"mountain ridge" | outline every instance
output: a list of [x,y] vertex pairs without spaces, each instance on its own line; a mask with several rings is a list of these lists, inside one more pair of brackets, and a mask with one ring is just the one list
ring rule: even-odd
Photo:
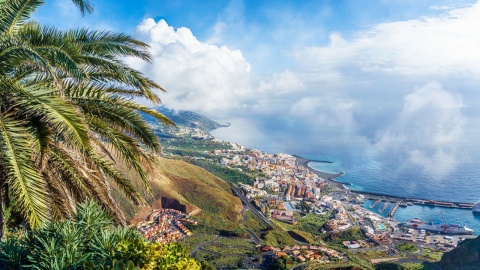
[[[162,106],[153,108],[164,115],[174,122],[178,126],[185,126],[189,128],[197,128],[202,130],[208,132],[221,127],[226,127],[230,126],[230,123],[213,120],[201,114],[196,113],[191,111],[177,110],[170,109],[164,106]],[[144,114],[142,115],[144,119],[150,123],[155,123],[156,121],[154,117]]]

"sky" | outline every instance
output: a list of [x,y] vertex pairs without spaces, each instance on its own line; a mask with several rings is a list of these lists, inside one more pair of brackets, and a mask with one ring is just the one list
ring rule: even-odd
[[439,0],[292,1],[280,0],[211,1],[105,0],[93,1],[95,12],[82,18],[69,0],[47,1],[33,17],[40,22],[63,29],[85,27],[125,32],[149,44],[154,61],[151,65],[128,57],[127,62],[161,84],[168,92],[160,94],[165,106],[179,110],[191,110],[219,120],[232,122],[232,128],[219,131],[219,135],[249,146],[269,151],[314,154],[315,149],[329,147],[340,149],[352,141],[359,147],[354,150],[375,161],[393,155],[435,179],[445,179],[457,170],[460,164],[474,161],[473,149],[479,150],[480,104],[479,86],[480,76],[480,1]]

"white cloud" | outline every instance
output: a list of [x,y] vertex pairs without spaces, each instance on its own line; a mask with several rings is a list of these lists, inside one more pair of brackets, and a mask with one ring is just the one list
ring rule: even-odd
[[146,19],[136,28],[150,46],[154,61],[153,65],[148,65],[129,59],[129,63],[135,67],[140,69],[161,84],[169,92],[161,95],[164,104],[175,109],[181,109],[212,113],[224,111],[239,107],[242,101],[237,98],[249,89],[250,66],[239,50],[231,50],[224,46],[220,47],[201,42],[196,38],[188,28],[182,27],[176,29],[168,25],[163,19],[156,23],[153,19]]
[[266,95],[278,96],[304,89],[305,85],[302,79],[297,74],[287,70],[282,72],[271,74],[270,78],[266,78],[265,80],[261,80],[257,89],[255,90]]
[[410,162],[419,166],[427,173],[438,179],[445,177],[455,169],[460,161],[458,154],[458,149],[463,138],[466,119],[462,112],[464,105],[462,98],[458,95],[445,91],[439,83],[431,82],[405,96],[403,109],[389,127],[379,132],[375,146],[383,154],[398,156],[407,156]]
[[330,35],[330,45],[325,47],[312,47],[298,50],[293,54],[297,61],[309,69],[318,69],[322,71],[334,71],[346,69],[369,73],[383,73],[399,75],[415,76],[480,74],[480,34],[477,28],[480,23],[480,2],[470,7],[451,10],[436,16],[424,17],[413,20],[383,23],[371,26],[361,31],[355,32],[348,38],[343,37],[340,33],[335,32]]

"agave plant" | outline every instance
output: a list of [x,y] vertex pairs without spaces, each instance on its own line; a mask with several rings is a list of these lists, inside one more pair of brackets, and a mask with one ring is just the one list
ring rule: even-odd
[[[174,124],[163,115],[138,103],[135,98],[143,98],[155,103],[161,102],[154,90],[164,91],[160,86],[123,62],[122,57],[134,57],[150,61],[147,45],[127,35],[106,31],[90,30],[85,28],[63,31],[29,21],[30,15],[44,2],[39,0],[0,0],[0,198],[2,206],[0,210],[0,225],[3,229],[3,212],[12,208],[22,213],[29,225],[35,227],[51,219],[70,217],[75,211],[76,203],[90,197],[105,207],[118,223],[124,223],[124,216],[110,194],[110,184],[114,184],[136,203],[143,203],[143,197],[121,170],[133,172],[147,184],[148,166],[160,149],[159,140],[138,113],[142,112],[151,115],[166,125]],[[89,2],[84,0],[72,0],[83,14],[93,10]]]

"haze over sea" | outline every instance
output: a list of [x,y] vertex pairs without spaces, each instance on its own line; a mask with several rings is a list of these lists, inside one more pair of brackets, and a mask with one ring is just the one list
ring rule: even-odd
[[[464,148],[472,150],[464,153],[472,158],[465,158],[456,168],[443,178],[436,178],[401,157],[393,155],[375,155],[372,148],[367,148],[353,136],[349,138],[346,130],[326,128],[324,132],[319,133],[315,141],[310,141],[297,132],[287,139],[286,134],[279,131],[279,136],[271,135],[265,140],[265,136],[258,136],[256,140],[249,136],[244,142],[236,131],[238,127],[233,123],[231,127],[214,130],[212,134],[217,138],[230,141],[234,140],[249,147],[272,153],[284,152],[301,156],[313,160],[329,161],[333,163],[317,162],[310,162],[311,167],[322,171],[334,173],[342,171],[347,174],[336,179],[341,182],[350,183],[347,187],[356,190],[367,191],[415,198],[474,203],[480,200],[480,167],[474,160],[479,160],[480,156],[474,149],[478,149],[478,145],[472,145]],[[417,217],[425,221],[443,221],[449,223],[465,223],[468,227],[473,229],[476,235],[480,234],[480,216],[473,214],[471,210],[414,205],[406,208],[398,208],[394,218],[400,221]],[[393,204],[382,214],[386,215]],[[377,212],[382,204],[372,210]],[[366,207],[372,202],[367,201]]]

